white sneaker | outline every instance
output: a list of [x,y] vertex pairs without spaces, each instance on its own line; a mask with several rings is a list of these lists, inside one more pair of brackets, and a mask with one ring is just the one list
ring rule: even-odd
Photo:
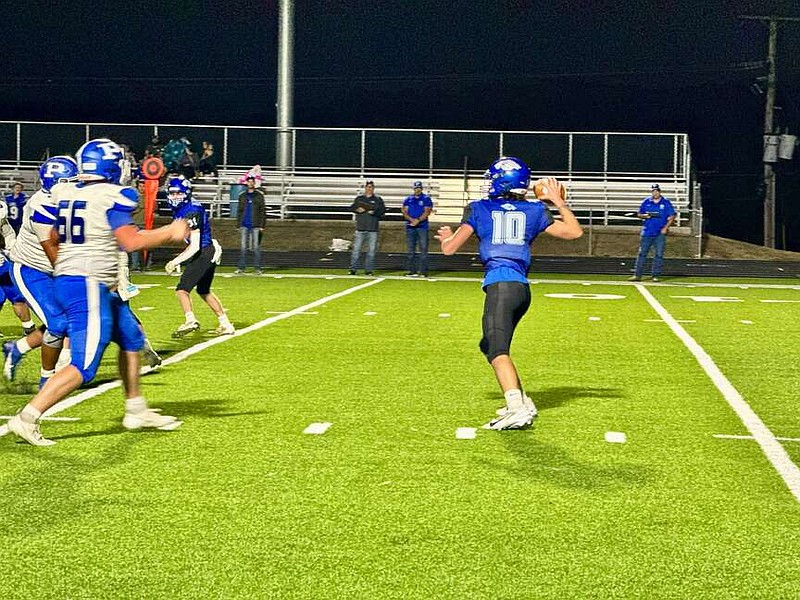
[[505,415],[499,416],[483,426],[484,429],[498,430],[521,429],[530,426],[537,414],[528,407],[524,406],[522,408],[512,411],[506,411]]
[[[523,398],[523,405],[527,408],[532,411],[534,416],[538,416],[538,411],[535,406],[533,400],[529,396],[525,395]],[[505,415],[509,410],[507,406],[503,406],[496,410],[496,415],[501,416]]]
[[172,337],[175,338],[180,338],[199,329],[200,325],[198,321],[192,322],[186,322],[181,325],[173,332]]
[[9,431],[17,435],[30,444],[36,446],[51,446],[56,444],[56,442],[43,437],[39,428],[39,423],[29,423],[22,420],[19,415],[16,415],[8,421],[7,426]]
[[219,335],[231,335],[235,333],[235,328],[232,324],[224,325],[220,324],[213,332],[214,334]]
[[178,420],[174,416],[164,415],[152,409],[147,409],[138,413],[125,413],[123,420],[123,426],[129,430],[135,430],[143,428],[154,428],[165,431],[170,431],[176,429],[181,426],[183,422]]

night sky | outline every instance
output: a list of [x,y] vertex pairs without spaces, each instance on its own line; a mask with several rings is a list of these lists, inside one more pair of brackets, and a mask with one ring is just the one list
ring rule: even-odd
[[[736,18],[744,14],[800,17],[800,1],[724,2],[720,0],[613,2],[606,0],[581,1],[354,2],[297,0],[295,7],[295,125],[477,129],[688,132],[712,232],[756,243],[761,243],[761,199],[758,193],[765,96],[754,93],[751,86],[766,75],[767,25]],[[62,6],[39,0],[3,1],[3,50],[0,55],[0,120],[185,123],[275,125],[278,1],[166,1],[125,4],[75,0]],[[800,23],[786,23],[779,31],[777,123],[793,133],[800,133]],[[786,247],[800,252],[800,155],[779,167],[778,244],[782,244],[781,225],[786,226]]]

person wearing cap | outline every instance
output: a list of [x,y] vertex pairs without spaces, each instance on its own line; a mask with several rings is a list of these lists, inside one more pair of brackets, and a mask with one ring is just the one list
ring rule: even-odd
[[[406,276],[413,277],[419,275],[427,278],[428,268],[428,237],[429,223],[428,219],[432,211],[433,205],[431,198],[423,192],[423,185],[421,181],[415,181],[413,185],[413,194],[405,198],[402,207],[402,213],[406,223],[406,233],[408,256]],[[416,261],[416,250],[419,245],[419,263],[417,268]]]
[[374,184],[373,180],[367,180],[365,186],[364,192],[356,197],[350,207],[351,212],[355,213],[356,228],[349,271],[350,276],[356,274],[362,246],[367,242],[367,254],[365,262],[365,272],[368,276],[373,274],[376,251],[377,251],[379,222],[385,213],[385,205],[382,198],[374,194]]
[[266,218],[264,195],[256,187],[256,180],[254,175],[248,175],[246,179],[247,190],[240,194],[238,201],[239,205],[238,227],[240,231],[240,257],[235,273],[239,274],[244,273],[247,267],[248,250],[252,249],[254,257],[254,267],[256,274],[262,274],[261,261],[261,240]]
[[676,217],[675,209],[669,200],[662,196],[659,184],[652,184],[651,189],[651,195],[644,199],[637,213],[637,217],[643,220],[639,250],[636,262],[634,275],[630,277],[628,281],[641,281],[644,269],[644,265],[651,248],[654,248],[654,258],[652,264],[652,281],[659,281],[663,265],[663,259],[666,242],[666,236]]

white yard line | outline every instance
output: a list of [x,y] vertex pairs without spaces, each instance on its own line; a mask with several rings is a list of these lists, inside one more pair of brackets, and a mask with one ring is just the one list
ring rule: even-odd
[[[722,434],[714,434],[713,436],[714,438],[723,439],[750,440],[754,440],[753,436],[738,435]],[[800,442],[800,438],[775,437],[775,439],[779,441],[792,442]]]
[[[329,302],[369,287],[381,282],[383,278],[376,278],[364,283],[327,296],[291,310],[268,318],[253,324],[245,328],[237,330],[235,334],[217,337],[195,345],[164,360],[162,365],[167,366],[181,361],[208,348],[228,341],[247,334],[284,319],[300,314]],[[50,416],[68,409],[86,400],[104,393],[121,385],[121,381],[117,380],[103,384],[95,388],[89,389],[76,395],[63,400],[45,412],[43,416]],[[145,373],[151,371],[150,367],[144,367],[141,372]]]
[[769,429],[722,372],[705,350],[701,347],[644,286],[638,284],[636,288],[690,351],[759,445],[769,461],[778,472],[793,495],[800,503],[800,470],[792,461],[784,448]]

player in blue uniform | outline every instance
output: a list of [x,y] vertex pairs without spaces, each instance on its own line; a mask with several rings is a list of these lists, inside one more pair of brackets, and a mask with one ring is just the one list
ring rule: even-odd
[[22,221],[23,210],[27,201],[27,197],[23,191],[23,185],[18,182],[13,184],[12,189],[12,193],[5,196],[5,202],[8,209],[8,221],[16,234],[19,231]]
[[196,330],[201,326],[194,315],[190,293],[194,288],[218,318],[219,325],[213,332],[219,335],[230,335],[236,332],[216,295],[210,291],[216,267],[220,262],[221,248],[218,242],[212,238],[210,222],[203,206],[192,198],[191,182],[182,177],[172,177],[167,184],[168,200],[172,207],[174,219],[184,219],[190,228],[190,236],[186,241],[188,245],[184,251],[165,265],[165,269],[168,274],[175,272],[179,266],[185,263],[185,268],[176,289],[176,294],[185,317],[185,322],[173,332],[173,337],[182,337]]
[[465,210],[460,227],[453,233],[449,226],[440,227],[435,238],[440,241],[443,254],[452,256],[474,233],[478,239],[480,255],[485,271],[483,286],[485,297],[480,348],[491,365],[506,400],[506,406],[498,411],[498,417],[486,424],[486,428],[498,430],[523,428],[531,424],[537,413],[534,403],[524,392],[517,370],[509,355],[514,330],[529,308],[531,296],[527,276],[530,266],[530,243],[543,231],[558,238],[577,239],[583,234],[582,228],[562,197],[563,186],[553,178],[544,179],[545,193],[541,198],[550,201],[560,213],[562,220],[557,222],[543,202],[525,200],[530,182],[530,170],[523,161],[512,157],[503,157],[492,163],[484,175],[487,198],[470,203]]
[[30,310],[23,296],[14,284],[11,278],[11,265],[8,259],[11,250],[16,242],[16,233],[10,222],[8,205],[0,199],[0,310],[6,301],[11,303],[14,313],[21,322],[24,336],[36,335],[36,327],[31,318]]
[[141,232],[133,223],[131,215],[137,204],[136,190],[119,185],[122,169],[123,151],[118,145],[106,138],[88,141],[76,153],[80,183],[59,183],[51,189],[54,203],[58,206],[56,228],[51,230],[51,239],[58,248],[54,269],[56,298],[67,318],[68,333],[71,343],[71,363],[55,374],[31,401],[0,430],[0,435],[11,431],[32,445],[47,446],[56,443],[42,436],[38,425],[42,414],[82,384],[94,378],[105,349],[112,339],[120,348],[118,363],[125,394],[125,413],[122,424],[126,429],[153,428],[169,430],[180,427],[181,421],[150,409],[139,391],[139,355],[143,342],[142,332],[128,305],[114,292],[118,278],[118,248],[129,252],[182,240],[188,232],[184,221],[175,220],[169,226]]

